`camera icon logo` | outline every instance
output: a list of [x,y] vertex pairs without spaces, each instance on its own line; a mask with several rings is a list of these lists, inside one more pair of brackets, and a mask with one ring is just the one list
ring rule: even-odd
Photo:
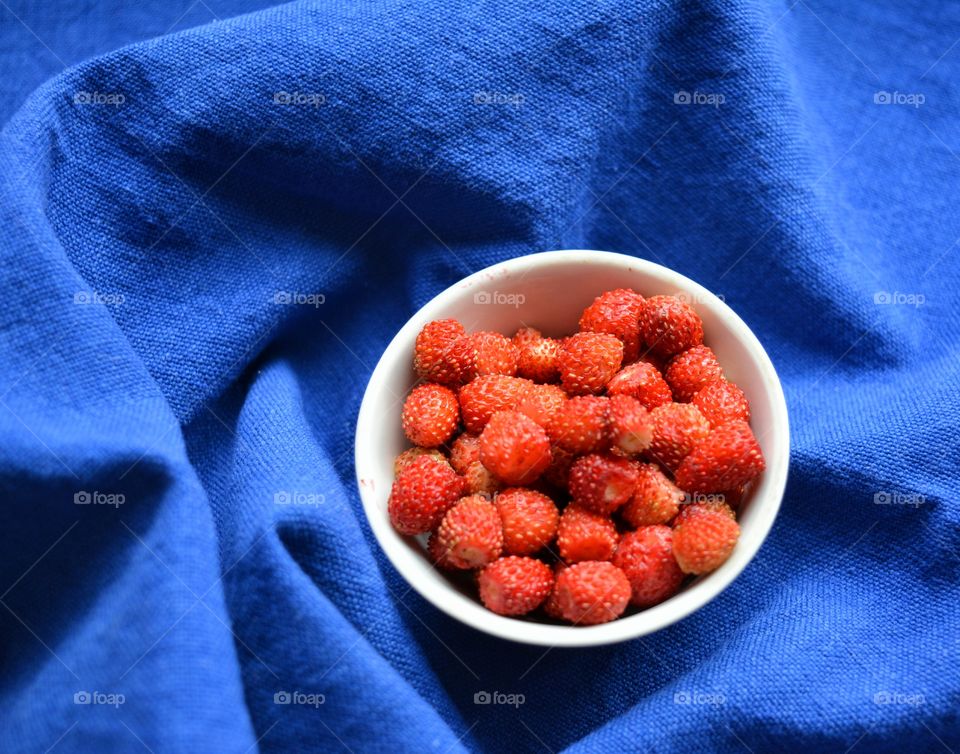
[[92,503],[92,498],[90,493],[86,491],[78,491],[73,495],[74,504],[82,505],[86,505]]
[[685,90],[681,90],[676,92],[675,92],[673,100],[674,100],[674,104],[683,105],[689,105],[692,101],[692,97],[690,93]]
[[291,496],[289,492],[285,491],[279,491],[274,494],[274,503],[278,505],[287,505],[291,503]]
[[73,696],[74,704],[83,705],[88,705],[92,703],[92,698],[90,693],[86,691],[77,691]]
[[491,303],[492,299],[490,292],[486,291],[479,291],[474,296],[474,303],[480,305],[487,305]]
[[281,705],[287,705],[291,703],[292,699],[291,694],[286,691],[279,691],[274,694],[274,703]]
[[485,691],[480,691],[474,694],[474,704],[481,705],[488,705],[492,703],[492,698],[489,692]]
[[889,492],[881,491],[874,494],[874,503],[880,505],[887,505],[891,504],[891,496]]
[[675,692],[674,697],[674,704],[687,705],[691,704],[691,694],[687,691],[681,691],[679,692]]
[[891,94],[886,91],[882,90],[878,91],[874,94],[874,103],[880,105],[887,105],[891,104],[892,100]]

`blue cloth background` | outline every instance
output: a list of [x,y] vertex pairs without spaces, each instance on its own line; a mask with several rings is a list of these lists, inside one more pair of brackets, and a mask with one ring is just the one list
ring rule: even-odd
[[[743,0],[463,3],[174,0],[35,3],[5,0],[0,3],[0,291],[0,481],[4,495],[0,532],[0,750],[5,752],[488,751],[957,751],[960,747],[958,328],[960,143],[960,11],[955,3],[915,1]],[[367,376],[393,333],[425,300],[471,271],[517,254],[578,246],[609,249],[661,261],[724,295],[764,342],[782,376],[792,416],[793,466],[782,514],[758,557],[732,587],[698,614],[653,636],[605,649],[544,651],[487,638],[438,613],[410,591],[381,555],[361,514],[352,468],[353,426]],[[325,695],[322,706],[274,704],[279,691]],[[473,703],[480,691],[525,695],[519,707]],[[274,495],[292,490],[323,497],[319,505],[277,505]],[[275,304],[277,291],[324,295],[317,306]],[[123,494],[123,505],[75,505],[76,493]],[[123,694],[124,704],[74,704],[75,693]],[[680,91],[723,96],[722,105],[674,103]],[[275,102],[276,92],[300,93],[293,105]]]

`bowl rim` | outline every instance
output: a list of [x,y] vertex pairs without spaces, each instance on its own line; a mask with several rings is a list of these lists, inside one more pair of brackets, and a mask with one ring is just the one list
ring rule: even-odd
[[[669,268],[641,258],[614,252],[584,249],[544,251],[505,260],[475,272],[444,289],[416,311],[390,341],[369,378],[359,410],[354,441],[355,472],[364,513],[378,543],[392,565],[416,592],[442,612],[477,630],[507,640],[526,644],[555,647],[581,647],[605,645],[645,636],[682,620],[713,600],[735,580],[754,557],[767,538],[782,504],[789,469],[790,437],[786,401],[778,375],[766,351],[747,324],[722,299],[689,278]],[[372,434],[377,425],[370,391],[381,382],[400,348],[410,347],[424,323],[446,316],[443,310],[450,299],[502,275],[526,274],[560,263],[590,264],[598,262],[619,265],[647,274],[676,290],[692,293],[699,305],[707,304],[754,359],[770,395],[772,431],[776,433],[782,450],[776,458],[768,457],[763,483],[765,494],[752,525],[753,537],[747,544],[741,539],[731,558],[716,571],[701,578],[695,590],[689,588],[662,603],[625,618],[594,626],[567,626],[533,622],[495,614],[449,585],[416,579],[416,572],[422,569],[423,556],[407,539],[395,531],[382,513],[384,491],[366,482],[367,459],[375,455],[361,439]]]

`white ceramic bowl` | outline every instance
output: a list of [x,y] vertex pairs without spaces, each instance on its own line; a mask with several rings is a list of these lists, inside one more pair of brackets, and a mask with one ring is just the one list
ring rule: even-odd
[[[608,644],[649,634],[684,618],[713,599],[746,567],[764,541],[776,517],[785,488],[789,459],[789,437],[787,409],[780,382],[767,354],[749,328],[722,300],[689,279],[660,265],[629,256],[602,251],[570,250],[540,253],[509,260],[476,273],[443,291],[419,310],[391,341],[370,378],[358,416],[355,463],[362,502],[373,532],[391,562],[415,590],[443,612],[479,630],[509,640],[547,646],[584,646]],[[706,344],[716,352],[728,378],[744,389],[752,408],[752,426],[764,452],[767,468],[740,509],[741,536],[731,557],[717,571],[696,579],[677,595],[656,606],[609,623],[589,627],[554,625],[496,615],[482,606],[475,592],[465,591],[430,565],[420,540],[402,536],[393,529],[386,510],[396,456],[409,446],[399,423],[404,398],[417,379],[412,367],[415,338],[427,321],[451,317],[458,319],[469,331],[484,329],[511,334],[522,325],[531,325],[554,337],[575,332],[581,311],[602,291],[629,286],[644,295],[672,294],[686,297],[703,319]]]

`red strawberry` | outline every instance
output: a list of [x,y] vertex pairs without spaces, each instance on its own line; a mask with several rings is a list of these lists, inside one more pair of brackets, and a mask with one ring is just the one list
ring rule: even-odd
[[673,555],[673,532],[668,526],[654,525],[644,527],[624,535],[613,558],[613,564],[622,570],[631,585],[631,603],[641,608],[647,608],[662,602],[678,591],[684,579],[684,574]]
[[466,486],[466,492],[470,494],[482,494],[489,497],[499,490],[502,486],[501,482],[479,461],[476,462],[471,463],[463,474]]
[[466,382],[478,376],[487,375],[503,375],[512,376],[516,374],[519,352],[509,339],[499,333],[486,331],[478,331],[458,339],[451,347],[447,359],[457,364],[460,372],[467,377],[461,381]]
[[544,337],[540,331],[532,327],[526,326],[517,330],[510,342],[520,351],[526,344],[538,341]]
[[554,584],[550,594],[544,602],[543,605],[544,612],[550,617],[556,620],[562,620],[563,616],[562,612],[557,601],[556,580],[560,573],[568,567],[568,566],[561,561],[554,564],[553,572],[554,580]]
[[618,535],[615,525],[610,518],[590,511],[575,504],[571,504],[566,507],[561,515],[558,527],[557,544],[560,556],[567,564],[588,560],[608,560],[613,556],[618,540]]
[[609,396],[620,395],[627,395],[638,399],[649,411],[672,400],[672,392],[658,370],[653,365],[646,361],[638,361],[623,368],[610,380],[607,386],[607,392]]
[[693,404],[669,403],[654,409],[651,413],[653,428],[653,439],[647,455],[671,471],[675,471],[686,456],[692,451],[694,447],[710,433],[710,425]]
[[441,570],[448,571],[455,570],[455,568],[449,561],[447,557],[447,552],[440,540],[436,531],[430,534],[427,544],[427,554],[431,564]]
[[677,515],[680,505],[685,498],[684,492],[674,485],[655,464],[637,464],[638,479],[634,495],[621,510],[621,516],[628,525],[634,528],[667,523]]
[[705,511],[710,511],[720,513],[736,521],[736,513],[725,501],[723,495],[703,495],[697,494],[689,496],[690,501],[682,505],[679,512],[672,522],[672,526],[676,527],[689,518],[700,514]]
[[664,373],[664,378],[672,390],[675,400],[679,402],[689,402],[695,393],[711,382],[723,377],[723,370],[712,349],[704,345],[696,345],[673,357],[668,364]]
[[486,566],[480,573],[478,579],[480,599],[489,610],[501,615],[523,615],[537,608],[551,593],[554,581],[554,576],[549,566],[534,558],[509,556],[501,558]]
[[503,491],[495,497],[494,502],[502,521],[505,552],[514,555],[532,555],[550,543],[555,537],[559,520],[559,513],[555,504],[547,495],[529,489],[519,488],[512,488]]
[[424,380],[454,387],[465,381],[465,377],[458,365],[449,358],[450,351],[456,341],[466,334],[464,327],[456,319],[444,319],[427,323],[418,334],[415,345],[414,366],[417,375]]
[[574,335],[566,341],[559,359],[562,386],[571,395],[595,394],[601,392],[620,367],[623,357],[623,343],[614,336],[602,333],[591,333],[585,332]]
[[558,445],[553,445],[551,451],[551,462],[542,477],[544,481],[566,494],[567,490],[569,473],[571,467],[576,458],[575,454]]
[[698,407],[705,418],[715,427],[736,419],[749,422],[750,418],[750,412],[749,403],[743,391],[736,384],[723,380],[715,380],[705,386],[692,396],[691,402]]
[[530,418],[515,411],[500,411],[493,415],[480,436],[480,459],[484,466],[503,482],[513,485],[526,485],[536,480],[551,463],[550,443],[545,431]]
[[562,350],[559,341],[549,338],[541,338],[537,340],[526,342],[519,348],[518,373],[521,377],[528,378],[539,383],[548,383],[558,381],[560,374],[560,358]]
[[579,331],[604,333],[616,336],[624,345],[623,362],[628,363],[635,361],[639,354],[639,317],[644,305],[644,297],[630,289],[616,289],[604,293],[595,299],[593,303],[584,310],[579,322]]
[[554,414],[567,399],[566,393],[558,385],[538,384],[530,387],[524,393],[517,404],[515,410],[528,416],[542,427],[547,428]]
[[735,547],[739,534],[739,526],[736,521],[721,511],[706,509],[693,514],[687,514],[682,522],[675,526],[673,536],[673,553],[683,573],[703,574],[715,570],[726,561]]
[[397,456],[394,462],[394,475],[398,476],[407,465],[414,460],[422,456],[429,456],[447,464],[447,458],[440,450],[417,447],[413,447],[407,449]]
[[678,468],[675,477],[676,483],[680,488],[690,492],[716,492],[736,488],[750,481],[764,470],[765,464],[761,448],[748,424],[741,420],[734,420],[716,428],[690,452]]
[[478,495],[473,495],[462,499],[445,513],[437,531],[438,549],[446,553],[444,561],[455,568],[466,569],[482,567],[499,557],[502,551],[503,539],[501,523],[496,509],[485,497]]
[[557,604],[565,620],[578,625],[594,625],[616,619],[624,612],[631,596],[631,585],[624,573],[610,562],[587,561],[570,566],[558,574],[555,587]]
[[421,385],[413,389],[405,401],[402,413],[402,427],[408,439],[415,445],[431,448],[445,443],[453,434],[459,424],[459,406],[455,392],[446,387],[433,383]]
[[450,447],[450,452],[449,461],[452,467],[460,474],[464,474],[471,464],[475,462],[479,462],[479,436],[467,432],[463,432],[454,440]]
[[581,396],[568,399],[554,413],[548,426],[548,433],[551,441],[557,446],[573,454],[603,451],[609,445],[609,399],[598,396]]
[[395,528],[402,534],[413,535],[426,532],[435,528],[445,513],[460,497],[464,489],[464,480],[446,463],[424,455],[407,464],[394,482],[388,502],[388,513]]
[[636,399],[627,395],[614,395],[609,398],[609,418],[611,443],[614,449],[628,456],[637,455],[648,448],[653,438],[653,426],[650,414],[646,408]]
[[674,296],[657,295],[647,299],[640,317],[640,331],[645,342],[652,352],[663,357],[671,356],[701,343],[703,339],[703,332],[701,319],[690,305]]
[[528,380],[502,375],[485,375],[477,378],[460,388],[458,396],[464,425],[470,433],[480,434],[493,412],[504,410],[512,410],[532,383]]
[[638,474],[635,463],[623,458],[593,454],[589,454],[581,457],[575,461],[571,468],[569,476],[569,490],[574,502],[591,511],[609,516],[634,495]]

